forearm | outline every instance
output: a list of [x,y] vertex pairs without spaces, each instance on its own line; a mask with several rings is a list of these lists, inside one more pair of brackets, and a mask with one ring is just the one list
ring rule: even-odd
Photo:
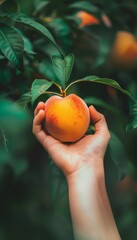
[[77,174],[71,175],[68,179],[69,195],[70,207],[73,225],[75,238],[77,240],[105,240],[109,239],[114,240],[119,240],[120,238],[113,216],[108,198],[105,185],[104,175],[104,171],[103,167],[98,169],[88,168],[86,167],[79,170]]

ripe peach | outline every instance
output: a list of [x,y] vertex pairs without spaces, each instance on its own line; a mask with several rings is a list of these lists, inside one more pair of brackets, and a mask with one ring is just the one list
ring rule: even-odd
[[86,104],[81,98],[74,94],[70,94],[69,96],[63,97],[57,96],[53,96],[48,99],[45,104],[45,127],[46,129],[49,133],[51,135],[55,138],[63,142],[74,142],[80,139],[84,135],[88,128],[90,121],[90,117],[89,110]]
[[80,27],[82,28],[83,27],[94,24],[99,24],[99,20],[93,15],[87,12],[83,11],[79,11],[77,15],[77,16],[81,21]]
[[119,31],[116,36],[116,38],[113,45],[111,53],[112,57],[112,61],[113,61],[115,65],[122,67],[130,67],[134,66],[135,60],[136,58],[137,60],[137,41],[134,35],[128,32],[124,31]]

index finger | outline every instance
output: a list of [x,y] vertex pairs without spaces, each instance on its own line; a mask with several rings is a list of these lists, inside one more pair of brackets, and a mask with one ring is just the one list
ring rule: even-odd
[[45,106],[44,102],[39,102],[37,106],[34,111],[34,116],[36,116],[41,109],[44,110]]

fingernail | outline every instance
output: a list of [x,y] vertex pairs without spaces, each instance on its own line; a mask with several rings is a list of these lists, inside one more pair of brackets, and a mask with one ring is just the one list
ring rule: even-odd
[[93,105],[89,106],[93,108],[92,109],[96,110],[96,109]]

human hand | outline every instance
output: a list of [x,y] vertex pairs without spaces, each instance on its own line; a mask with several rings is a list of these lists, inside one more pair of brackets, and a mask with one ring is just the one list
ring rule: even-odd
[[46,151],[48,152],[52,159],[59,168],[63,171],[66,176],[70,175],[73,173],[75,173],[84,167],[89,168],[98,168],[103,166],[103,160],[106,149],[109,141],[110,135],[104,116],[100,113],[92,106],[89,107],[90,117],[91,115],[91,121],[93,122],[95,130],[95,134],[86,135],[78,141],[74,143],[63,143],[57,140],[50,135],[48,133],[42,126],[42,123],[45,117],[45,106],[44,102],[39,102],[35,110],[34,115],[33,128],[33,132],[36,137],[43,146]]

